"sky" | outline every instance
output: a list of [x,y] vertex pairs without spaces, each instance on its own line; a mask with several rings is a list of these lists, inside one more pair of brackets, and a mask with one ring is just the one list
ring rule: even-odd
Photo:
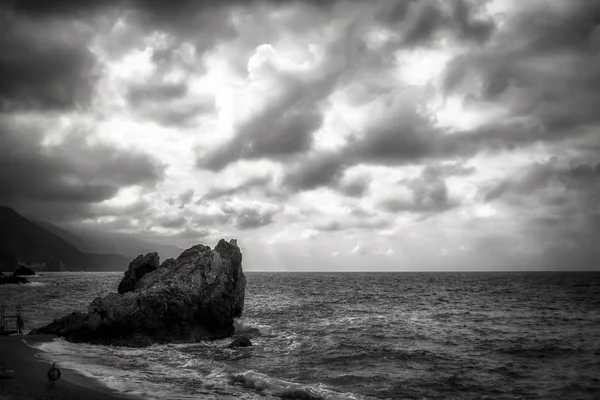
[[259,1],[23,0],[0,4],[1,57],[0,62],[0,202],[22,213],[69,228],[128,234],[154,242],[187,247],[199,243],[214,246],[220,238],[237,238],[243,252],[245,270],[311,271],[512,270],[600,270],[600,17],[600,2],[592,0],[489,0]]

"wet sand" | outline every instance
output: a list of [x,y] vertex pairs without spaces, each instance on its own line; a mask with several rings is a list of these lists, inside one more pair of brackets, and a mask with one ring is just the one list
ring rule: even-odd
[[8,370],[14,370],[13,377],[9,378],[0,378],[0,400],[42,399],[47,400],[61,399],[68,400],[135,399],[131,396],[126,396],[108,388],[98,381],[80,374],[76,371],[67,369],[57,363],[57,367],[61,370],[61,377],[55,384],[54,388],[49,388],[49,381],[47,377],[47,373],[52,364],[37,357],[41,351],[29,346],[36,343],[50,341],[55,337],[51,335],[33,335],[31,336],[20,336],[0,337],[0,368],[4,367]]

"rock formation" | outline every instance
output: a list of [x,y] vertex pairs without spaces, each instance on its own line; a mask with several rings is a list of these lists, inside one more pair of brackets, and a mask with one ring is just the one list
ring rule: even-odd
[[149,253],[145,255],[140,255],[131,262],[123,278],[118,287],[118,293],[123,294],[130,291],[134,291],[136,285],[145,274],[156,270],[159,266],[159,258],[158,253],[154,252],[155,253]]
[[170,258],[162,262],[159,268],[170,268],[176,265],[176,261],[174,258]]
[[252,344],[249,338],[245,337],[240,337],[238,338],[237,338],[228,345],[228,348],[247,347],[252,346]]
[[21,265],[13,272],[12,276],[18,277],[19,276],[27,276],[36,275],[36,273],[30,269],[23,265]]
[[47,333],[59,335],[71,341],[82,341],[105,344],[137,346],[168,342],[186,342],[229,337],[234,333],[233,319],[242,315],[246,280],[242,270],[242,254],[235,240],[228,242],[222,239],[212,251],[209,246],[197,245],[185,250],[177,259],[158,269],[158,256],[154,253],[134,259],[118,288],[123,294],[111,293],[103,298],[97,298],[89,305],[87,313],[72,313],[41,328],[32,330],[32,334]]

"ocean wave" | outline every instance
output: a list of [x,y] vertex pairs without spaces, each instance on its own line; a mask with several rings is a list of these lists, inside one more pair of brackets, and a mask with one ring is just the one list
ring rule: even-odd
[[168,399],[179,400],[199,397],[209,399],[224,398],[214,394],[212,388],[220,388],[222,393],[228,384],[229,376],[218,365],[195,358],[191,355],[180,353],[175,346],[153,346],[142,349],[92,345],[68,342],[62,339],[56,339],[50,342],[37,343],[33,346],[43,352],[38,355],[44,360],[57,363],[59,367],[74,370],[85,376],[99,381],[111,389],[123,394],[132,395],[147,399],[157,400]]
[[271,377],[267,375],[253,371],[246,371],[239,373],[235,373],[231,375],[232,382],[257,391],[263,394],[274,396],[286,399],[303,400],[360,400],[364,398],[354,394],[337,392],[327,388],[320,384],[310,385],[302,384],[283,380]]
[[45,282],[29,282],[25,284],[22,286],[29,287],[38,287],[49,286],[49,283]]
[[236,335],[242,335],[251,337],[261,335],[261,328],[270,328],[265,326],[261,326],[257,324],[252,323],[243,318],[239,318],[234,320],[234,327]]

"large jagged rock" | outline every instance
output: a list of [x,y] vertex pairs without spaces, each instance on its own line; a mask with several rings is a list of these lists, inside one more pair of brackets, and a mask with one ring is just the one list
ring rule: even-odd
[[170,268],[176,265],[176,261],[174,258],[170,258],[162,262],[159,268]]
[[16,269],[15,269],[12,275],[13,276],[17,277],[20,276],[27,276],[36,275],[36,273],[32,270],[23,265],[21,265]]
[[203,245],[197,245],[185,251],[173,262],[166,266],[146,273],[134,284],[133,290],[123,294],[111,293],[103,298],[97,298],[89,305],[87,313],[73,313],[41,328],[32,330],[33,334],[46,333],[59,335],[71,341],[82,341],[105,344],[137,346],[168,342],[186,342],[229,337],[234,333],[233,319],[240,317],[243,311],[246,280],[242,268],[242,254],[235,240],[228,242],[222,239],[213,250]]
[[143,276],[148,273],[157,270],[159,266],[159,258],[158,253],[154,252],[155,253],[149,253],[145,255],[140,255],[133,260],[129,265],[124,277],[118,286],[118,293],[121,294],[135,290],[136,285]]

